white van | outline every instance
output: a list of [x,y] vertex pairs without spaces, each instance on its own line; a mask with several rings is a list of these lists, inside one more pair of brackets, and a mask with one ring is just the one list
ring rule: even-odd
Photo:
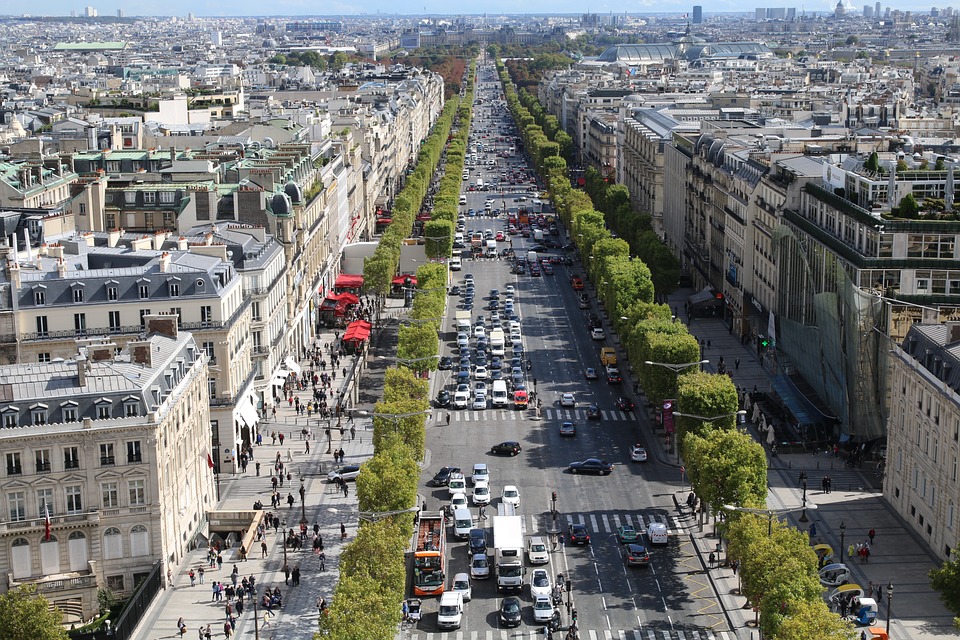
[[472,515],[469,509],[463,508],[454,510],[453,520],[454,524],[454,535],[459,540],[464,540],[468,539],[471,528],[473,528],[473,520]]
[[459,493],[466,494],[466,481],[462,473],[457,473],[455,474],[451,474],[448,484],[449,495],[451,498],[454,494]]
[[451,271],[460,271],[462,268],[462,262],[461,257],[457,256],[452,256],[449,260],[448,264]]
[[439,629],[459,629],[461,626],[462,617],[464,606],[462,592],[446,591],[441,595],[437,623]]
[[507,389],[505,380],[493,380],[492,397],[492,407],[503,407],[507,405],[509,401]]
[[[465,195],[460,195],[459,198],[459,204],[461,205],[465,205],[467,204],[467,200]],[[468,176],[464,178],[466,180]]]
[[667,528],[665,524],[657,522],[652,522],[648,524],[647,531],[648,542],[652,545],[655,544],[662,545],[668,543],[668,537]]

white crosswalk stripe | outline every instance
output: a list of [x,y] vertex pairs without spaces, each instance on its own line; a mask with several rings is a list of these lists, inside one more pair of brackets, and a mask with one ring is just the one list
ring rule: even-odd
[[[588,419],[585,410],[581,409],[557,408],[548,408],[543,411],[544,418],[549,421],[556,420],[564,420],[585,421]],[[617,410],[601,410],[601,416],[603,421],[631,421],[635,419],[634,412],[625,412]]]
[[[657,629],[580,629],[580,638],[584,640],[736,640],[735,635],[725,631],[716,632],[706,629],[687,629],[683,630]],[[514,640],[518,639],[531,640],[543,640],[538,627],[530,629],[493,629],[465,631],[461,630],[451,633],[419,633],[415,631],[408,637],[418,640]]]

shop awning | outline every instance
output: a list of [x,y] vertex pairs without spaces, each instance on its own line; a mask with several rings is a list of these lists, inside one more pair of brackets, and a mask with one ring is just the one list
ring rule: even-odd
[[415,276],[408,274],[395,277],[392,281],[392,284],[397,285],[406,285],[406,279],[409,278],[410,280],[410,284],[415,285],[417,284],[417,280]]
[[271,381],[271,386],[283,386],[288,378],[289,372],[285,370],[281,369],[275,373]]
[[779,399],[800,425],[811,425],[823,422],[825,418],[794,386],[788,376],[780,375],[774,378],[772,382],[773,389]]
[[287,357],[284,361],[284,367],[289,371],[294,373],[299,376],[302,370],[298,363],[296,363],[292,357]]
[[335,289],[341,289],[348,288],[346,289],[361,288],[364,283],[364,279],[362,275],[350,274],[339,274],[334,285]]
[[238,413],[241,420],[247,426],[252,428],[257,424],[258,418],[257,411],[250,398],[248,396],[242,400],[238,409]]
[[368,321],[359,320],[349,324],[346,329],[342,339],[345,342],[360,342],[367,339],[370,334],[372,326]]

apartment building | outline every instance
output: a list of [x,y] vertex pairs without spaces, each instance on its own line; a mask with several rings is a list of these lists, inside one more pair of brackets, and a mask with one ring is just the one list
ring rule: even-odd
[[66,360],[0,366],[0,454],[5,463],[0,481],[3,507],[0,511],[0,569],[6,577],[0,591],[31,584],[63,612],[66,624],[86,620],[99,611],[98,589],[109,589],[122,596],[131,594],[140,579],[150,574],[157,563],[176,567],[199,535],[205,533],[205,511],[216,504],[213,472],[209,465],[208,358],[189,332],[180,332],[172,316],[147,315],[143,336],[121,347],[116,343],[85,339],[74,343],[74,353]]
[[910,327],[903,341],[892,348],[892,362],[888,401],[890,409],[887,427],[886,468],[883,489],[885,499],[942,560],[951,559],[958,545],[958,507],[960,500],[958,477],[960,470],[960,328],[960,321],[938,324],[916,324]]

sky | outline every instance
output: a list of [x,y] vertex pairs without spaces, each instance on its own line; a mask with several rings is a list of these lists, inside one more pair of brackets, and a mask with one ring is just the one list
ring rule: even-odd
[[[166,1],[150,0],[135,2],[128,0],[108,0],[108,5],[96,0],[88,0],[88,4],[96,8],[101,16],[114,16],[121,7],[128,16],[140,15],[153,16],[185,16],[191,12],[196,16],[300,16],[304,15],[347,16],[374,15],[381,13],[412,15],[453,15],[453,11],[475,15],[486,13],[491,16],[506,13],[580,14],[587,10],[597,13],[661,13],[679,15],[692,11],[693,2],[678,2],[674,0],[642,0],[585,2],[569,0],[491,0],[480,2],[475,0],[456,4],[441,0],[274,0],[267,2],[261,0],[173,0]],[[808,11],[832,11],[837,0],[814,0],[801,4],[772,0],[756,0],[748,5],[732,0],[718,0],[713,2],[699,2],[707,14],[714,12],[753,12],[755,6],[768,6],[773,7],[796,6],[799,12],[803,7]],[[82,16],[86,4],[81,0],[45,0],[38,15],[70,15],[71,10]],[[911,6],[897,3],[894,8],[929,11],[931,4]],[[857,6],[866,3],[873,4],[870,0],[862,0]]]

